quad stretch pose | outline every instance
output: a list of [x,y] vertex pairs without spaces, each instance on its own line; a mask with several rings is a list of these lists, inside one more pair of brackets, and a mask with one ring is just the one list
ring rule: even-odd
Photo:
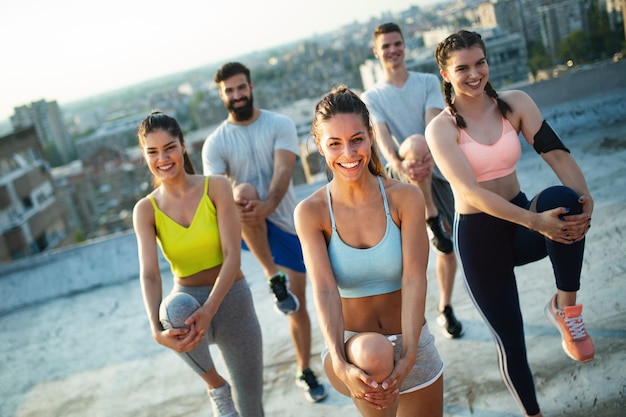
[[234,198],[242,224],[242,236],[245,246],[256,258],[263,270],[274,296],[276,310],[288,316],[289,328],[296,356],[296,368],[295,384],[303,389],[305,397],[311,402],[322,401],[327,395],[327,390],[310,368],[311,342],[311,325],[306,303],[306,273],[300,242],[294,228],[293,217],[296,201],[292,177],[294,164],[299,153],[299,143],[295,123],[284,115],[258,108],[254,104],[254,87],[249,69],[241,63],[231,62],[225,64],[215,73],[214,80],[219,89],[219,95],[228,111],[228,116],[207,138],[202,149],[203,170],[205,175],[225,174],[232,183]]
[[440,83],[435,74],[409,71],[404,60],[406,47],[400,27],[394,23],[385,23],[375,29],[373,37],[373,53],[380,62],[383,70],[383,78],[362,94],[362,98],[368,107],[373,123],[379,149],[387,162],[386,168],[388,176],[416,185],[423,192],[425,203],[425,215],[433,246],[436,250],[436,266],[435,271],[439,288],[439,297],[437,322],[441,325],[445,336],[449,338],[457,338],[462,336],[464,328],[453,312],[452,299],[457,263],[453,240],[448,233],[452,226],[454,214],[454,201],[450,185],[434,164],[424,136],[425,126],[445,107]]
[[300,203],[295,212],[296,228],[301,239],[305,262],[311,279],[319,323],[326,345],[322,357],[327,377],[339,392],[352,398],[362,416],[437,417],[443,414],[443,364],[425,319],[426,279],[429,246],[424,213],[424,198],[419,188],[387,177],[378,155],[367,108],[358,96],[342,85],[327,94],[317,105],[312,125],[312,134],[332,176],[331,181]]
[[[457,247],[470,296],[492,332],[497,348],[501,374],[506,385],[527,416],[541,416],[526,351],[522,319],[514,267],[548,257],[553,266],[556,291],[545,307],[545,315],[561,332],[563,349],[574,360],[585,362],[594,358],[594,346],[585,328],[582,317],[582,305],[575,303],[580,286],[585,237],[590,225],[593,202],[583,174],[566,147],[544,119],[533,100],[524,91],[512,90],[497,94],[489,82],[489,69],[485,45],[480,35],[474,32],[460,31],[444,39],[436,48],[435,55],[444,83],[444,92],[447,108],[430,122],[426,130],[426,138],[436,163],[450,183],[454,193],[456,214],[454,230]],[[520,133],[552,169],[562,184],[547,188],[530,200],[521,190],[516,173],[516,164],[521,154]]]
[[[196,175],[186,151],[182,132],[176,120],[160,112],[153,112],[142,121],[138,133],[139,145],[153,178],[154,190],[136,203],[133,213],[133,224],[137,238],[142,294],[153,337],[158,343],[175,351],[205,382],[213,409],[213,415],[217,417],[262,417],[263,369],[262,340],[260,326],[255,312],[251,293],[240,267],[240,239],[241,227],[230,184],[227,179],[219,176],[207,177]],[[175,285],[169,295],[163,299],[157,242],[170,263]],[[229,382],[216,371],[209,349],[211,343],[216,344],[231,377],[233,398]]]

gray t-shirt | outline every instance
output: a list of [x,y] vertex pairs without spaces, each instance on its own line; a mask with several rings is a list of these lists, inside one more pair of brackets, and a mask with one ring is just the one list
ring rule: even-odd
[[424,134],[425,128],[425,113],[427,109],[434,108],[442,109],[445,107],[440,85],[438,78],[433,74],[428,73],[410,72],[408,78],[402,89],[384,81],[379,82],[361,95],[369,110],[374,125],[380,122],[386,123],[391,133],[399,143],[412,134]]
[[[299,154],[299,142],[294,122],[286,116],[263,109],[258,119],[249,125],[236,125],[226,121],[222,122],[206,139],[202,149],[202,158],[204,175],[219,174],[227,176],[233,185],[247,182],[253,185],[257,190],[261,200],[265,200],[268,194],[274,168],[274,151],[280,149]],[[291,180],[288,190],[276,209],[267,219],[284,231],[295,234],[293,215],[296,204],[296,199],[293,183]]]
[[[413,134],[425,134],[425,111],[432,108],[443,109],[445,105],[439,80],[435,74],[415,72],[410,71],[406,83],[400,88],[382,80],[362,94],[362,99],[367,105],[373,124],[382,122],[386,124],[390,132],[398,143],[402,143],[407,137]],[[439,178],[443,178],[436,166],[433,174]]]

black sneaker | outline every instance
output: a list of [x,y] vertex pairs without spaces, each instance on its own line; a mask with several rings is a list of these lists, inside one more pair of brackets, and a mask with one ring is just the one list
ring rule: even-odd
[[426,219],[426,221],[431,231],[431,241],[437,250],[445,254],[450,254],[453,250],[453,243],[451,238],[444,228],[439,216],[438,214],[437,216]]
[[288,290],[288,278],[282,271],[269,279],[269,285],[275,299],[275,304],[274,306],[277,312],[287,315],[294,313],[299,309],[299,302],[296,296]]
[[296,377],[296,385],[304,389],[307,400],[311,402],[318,402],[324,399],[328,394],[328,393],[324,385],[318,382],[316,377],[313,372],[309,369],[305,369],[300,375]]
[[457,320],[452,309],[449,305],[444,308],[444,311],[440,313],[437,319],[438,324],[443,327],[444,331],[444,335],[449,338],[460,338],[463,334],[463,328],[461,323]]

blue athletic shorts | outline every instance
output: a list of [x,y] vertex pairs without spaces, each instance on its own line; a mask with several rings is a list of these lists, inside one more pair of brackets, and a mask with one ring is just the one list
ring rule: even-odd
[[[276,264],[302,273],[306,272],[303,259],[301,244],[297,235],[286,232],[279,228],[268,220],[266,220],[268,239],[272,255]],[[242,239],[242,249],[249,250],[249,249]]]

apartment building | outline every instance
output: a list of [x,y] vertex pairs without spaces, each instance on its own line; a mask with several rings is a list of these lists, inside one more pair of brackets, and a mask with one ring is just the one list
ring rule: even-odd
[[16,107],[14,109],[14,115],[10,117],[14,130],[21,130],[32,126],[35,128],[43,150],[49,161],[54,166],[68,163],[76,157],[75,150],[73,142],[70,137],[62,117],[60,109],[56,101],[48,102],[44,100],[40,100],[27,105]]
[[0,263],[4,263],[48,250],[73,241],[65,216],[64,208],[57,198],[54,183],[49,171],[48,164],[44,158],[36,127],[31,127],[0,137]]

